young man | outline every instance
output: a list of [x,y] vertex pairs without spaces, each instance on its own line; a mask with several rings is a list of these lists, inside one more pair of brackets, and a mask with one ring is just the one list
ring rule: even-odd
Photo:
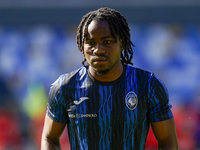
[[169,103],[167,91],[164,85],[154,74],[131,66],[131,61],[133,57],[133,53],[132,48],[133,44],[130,40],[130,30],[125,18],[118,12],[109,8],[102,8],[90,12],[83,17],[77,32],[77,42],[79,49],[84,54],[83,66],[75,71],[60,76],[53,84],[50,90],[47,110],[41,144],[42,150],[51,150],[60,149],[60,144],[59,139],[67,123],[70,144],[72,150],[102,150],[106,149],[111,150],[144,150],[150,124],[158,142],[158,149],[178,150],[178,146],[173,115],[171,111],[171,106]]

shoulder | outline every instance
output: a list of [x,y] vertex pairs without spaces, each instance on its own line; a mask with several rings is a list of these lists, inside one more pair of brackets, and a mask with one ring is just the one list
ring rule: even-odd
[[153,74],[155,73],[145,70],[144,70],[140,68],[134,67],[129,65],[125,65],[126,71],[126,76],[133,76],[138,79],[142,79],[146,78],[148,80],[155,75]]
[[73,82],[79,80],[81,80],[86,74],[87,76],[87,68],[85,67],[82,67],[78,68],[79,69],[73,71],[69,73],[64,74],[59,77],[60,85],[65,85],[71,83],[69,82]]
[[61,90],[62,90],[63,87],[74,83],[75,82],[76,82],[82,79],[82,77],[83,79],[86,74],[87,76],[87,68],[83,67],[82,67],[78,68],[78,69],[68,73],[60,75],[58,79],[51,85],[51,87],[50,91],[54,93],[56,93]]
[[126,69],[126,79],[130,79],[141,83],[146,84],[150,87],[149,88],[155,87],[155,86],[163,88],[165,91],[166,89],[165,85],[161,79],[152,72],[135,67],[129,65],[125,65]]

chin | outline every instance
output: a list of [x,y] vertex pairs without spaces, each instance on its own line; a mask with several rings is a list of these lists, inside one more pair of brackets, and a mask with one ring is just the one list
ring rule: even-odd
[[108,69],[104,70],[95,70],[98,75],[103,75],[107,74],[110,70]]

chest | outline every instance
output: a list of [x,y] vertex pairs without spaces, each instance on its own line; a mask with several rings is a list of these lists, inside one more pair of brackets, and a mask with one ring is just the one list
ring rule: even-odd
[[75,89],[69,102],[67,108],[69,119],[71,124],[78,123],[96,123],[103,125],[120,124],[126,122],[131,122],[135,124],[139,122],[143,122],[146,118],[147,108],[146,92],[142,90],[134,85],[130,86],[122,82],[121,84],[113,86],[108,86],[94,85],[88,88],[79,89]]

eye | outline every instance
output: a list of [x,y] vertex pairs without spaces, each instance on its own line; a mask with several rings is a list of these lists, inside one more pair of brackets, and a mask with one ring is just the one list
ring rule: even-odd
[[111,42],[111,40],[105,40],[104,43],[106,44],[110,44]]
[[89,46],[95,45],[95,42],[90,41],[86,41],[86,44],[91,45]]

